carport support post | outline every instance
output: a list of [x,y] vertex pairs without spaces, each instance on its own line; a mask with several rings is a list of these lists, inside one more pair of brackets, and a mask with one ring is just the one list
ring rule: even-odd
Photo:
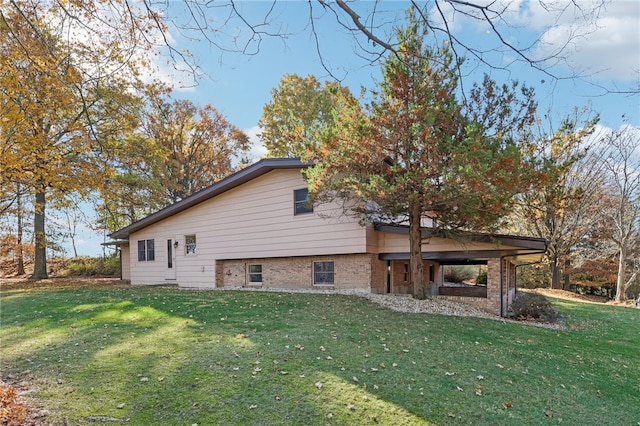
[[501,258],[490,258],[487,262],[487,302],[491,310],[503,317],[502,306],[502,269],[503,263]]

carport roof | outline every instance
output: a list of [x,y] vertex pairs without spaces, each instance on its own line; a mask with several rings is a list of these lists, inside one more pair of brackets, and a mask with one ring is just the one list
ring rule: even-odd
[[[500,234],[477,233],[467,232],[456,232],[455,236],[461,240],[472,242],[491,243],[495,245],[495,249],[487,250],[462,250],[423,252],[421,257],[425,260],[434,260],[444,263],[454,264],[459,263],[481,263],[491,258],[516,257],[520,260],[529,261],[539,261],[547,249],[548,241],[542,238],[528,237]],[[408,234],[410,228],[405,225],[393,225],[381,223],[374,223],[375,229],[384,232]],[[380,253],[379,258],[383,260],[408,260],[411,255],[407,252],[396,252],[394,253]],[[425,238],[430,236],[444,238],[448,237],[446,233],[429,228],[423,228],[422,233]]]

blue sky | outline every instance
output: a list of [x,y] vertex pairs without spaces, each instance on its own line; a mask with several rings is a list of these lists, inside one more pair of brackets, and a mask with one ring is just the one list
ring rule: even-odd
[[[248,43],[249,54],[225,52],[202,39],[202,34],[181,32],[176,28],[169,28],[169,36],[177,48],[189,50],[203,73],[195,83],[190,75],[176,70],[161,57],[155,76],[174,84],[174,98],[186,98],[201,106],[210,103],[225,115],[228,120],[251,135],[255,146],[252,153],[255,160],[266,153],[255,136],[263,107],[271,98],[271,92],[284,74],[293,73],[303,76],[313,74],[321,80],[333,79],[327,69],[358,94],[361,86],[371,89],[380,78],[379,63],[372,63],[361,47],[373,48],[363,36],[355,36],[337,23],[331,12],[322,9],[319,4],[312,3],[320,54],[309,23],[309,3],[302,1],[278,2],[268,17],[272,23],[262,29],[287,36],[263,37],[260,45]],[[564,43],[569,33],[576,35],[563,50],[561,60],[552,61],[547,71],[554,76],[567,77],[578,71],[584,78],[555,79],[544,72],[519,62],[511,51],[486,52],[485,57],[495,65],[504,66],[506,70],[493,69],[468,61],[466,70],[468,86],[487,72],[498,81],[516,79],[536,88],[541,113],[549,112],[554,119],[568,115],[574,107],[590,107],[601,115],[601,126],[616,128],[623,124],[623,114],[629,124],[640,127],[640,96],[608,93],[606,89],[622,91],[637,89],[640,82],[640,0],[613,0],[594,22],[582,26],[572,10],[558,17],[544,12],[537,1],[522,0],[511,2],[506,15],[510,26],[497,27],[511,44],[528,47],[538,37],[544,42],[526,52],[533,57],[544,57]],[[492,28],[444,10],[445,15],[454,18],[449,22],[455,34],[470,45],[488,50],[498,45]],[[211,37],[228,48],[234,36],[243,47],[248,35],[238,20],[225,21],[227,10],[223,8],[207,10],[206,18],[211,26],[220,30]],[[365,21],[375,6],[377,20],[368,24],[388,23],[403,15],[408,2],[400,1],[373,2],[364,1],[351,4]],[[264,20],[272,2],[241,2],[236,3],[244,17],[256,23]],[[80,254],[100,254],[102,238],[85,229],[79,235],[78,247]],[[186,17],[182,2],[174,2],[170,12],[177,20]],[[391,29],[390,25],[382,25],[376,34],[387,35]],[[579,4],[586,10],[593,2],[580,0]],[[440,43],[444,40],[442,35],[433,34]]]
[[[558,80],[523,63],[508,65],[514,58],[510,52],[495,53],[488,56],[492,63],[507,67],[507,71],[477,67],[471,59],[467,63],[468,81],[478,80],[487,71],[496,80],[516,79],[536,88],[541,111],[558,117],[568,114],[572,108],[589,106],[601,114],[601,124],[608,127],[617,127],[623,123],[622,114],[633,125],[640,126],[640,101],[638,95],[607,94],[605,89],[625,91],[640,85],[640,0],[625,1],[614,0],[591,26],[570,28],[572,15],[562,17],[556,27],[548,28],[555,21],[534,7],[538,2],[526,2],[512,18],[517,28],[505,29],[510,42],[525,46],[539,36],[549,45],[527,52],[534,57],[539,57],[556,48],[565,40],[567,32],[573,31],[576,35],[562,53],[564,59],[547,70],[555,76],[566,77],[577,71],[586,77],[577,79],[567,78]],[[361,85],[370,89],[379,78],[379,65],[359,57],[364,52],[354,43],[359,42],[370,47],[362,37],[357,38],[336,23],[335,18],[327,13],[316,21],[320,55],[308,26],[309,5],[305,2],[285,2],[274,12],[276,24],[271,29],[292,33],[287,37],[264,37],[258,49],[252,44],[253,55],[223,53],[207,44],[176,38],[177,45],[191,51],[205,74],[194,87],[182,87],[178,80],[188,81],[189,76],[176,80],[175,74],[169,78],[178,83],[174,96],[188,98],[201,105],[210,103],[224,113],[231,122],[254,133],[264,105],[271,99],[271,92],[285,73],[313,74],[322,79],[332,78],[321,63],[319,55],[332,73],[357,93]],[[490,27],[462,20],[457,16],[452,26],[457,35],[471,45],[488,48],[497,42]],[[402,14],[408,2],[381,2],[377,13],[385,23]],[[255,22],[264,17],[267,2],[240,2],[244,14]],[[375,3],[362,1],[359,11],[364,18]],[[227,35],[237,34],[229,28]],[[435,35],[441,42],[443,35]],[[321,15],[316,5],[317,17]],[[573,65],[571,70],[564,63]],[[588,5],[589,0],[579,3]]]

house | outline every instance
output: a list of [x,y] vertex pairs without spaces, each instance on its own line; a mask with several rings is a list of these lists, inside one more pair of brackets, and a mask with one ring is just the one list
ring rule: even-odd
[[[264,159],[191,196],[146,217],[109,235],[121,248],[122,277],[135,285],[153,285],[176,282],[179,286],[204,288],[239,287],[330,289],[380,293],[409,293],[409,243],[407,227],[373,223],[363,225],[356,219],[345,214],[339,205],[309,206],[307,185],[300,171],[306,166],[297,159]],[[460,298],[500,315],[506,315],[508,306],[515,295],[516,261],[533,256],[539,258],[546,249],[545,240],[510,236],[471,234],[465,242],[455,241],[442,237],[430,237],[423,246],[427,291],[435,296]],[[452,289],[444,286],[442,268],[452,264],[486,264],[488,271],[487,287]]]

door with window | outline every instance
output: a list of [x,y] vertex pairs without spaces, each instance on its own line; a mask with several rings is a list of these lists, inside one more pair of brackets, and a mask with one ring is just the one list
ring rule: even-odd
[[176,256],[175,256],[178,243],[178,240],[170,238],[166,240],[166,259],[165,280],[176,280],[176,266],[175,264]]

